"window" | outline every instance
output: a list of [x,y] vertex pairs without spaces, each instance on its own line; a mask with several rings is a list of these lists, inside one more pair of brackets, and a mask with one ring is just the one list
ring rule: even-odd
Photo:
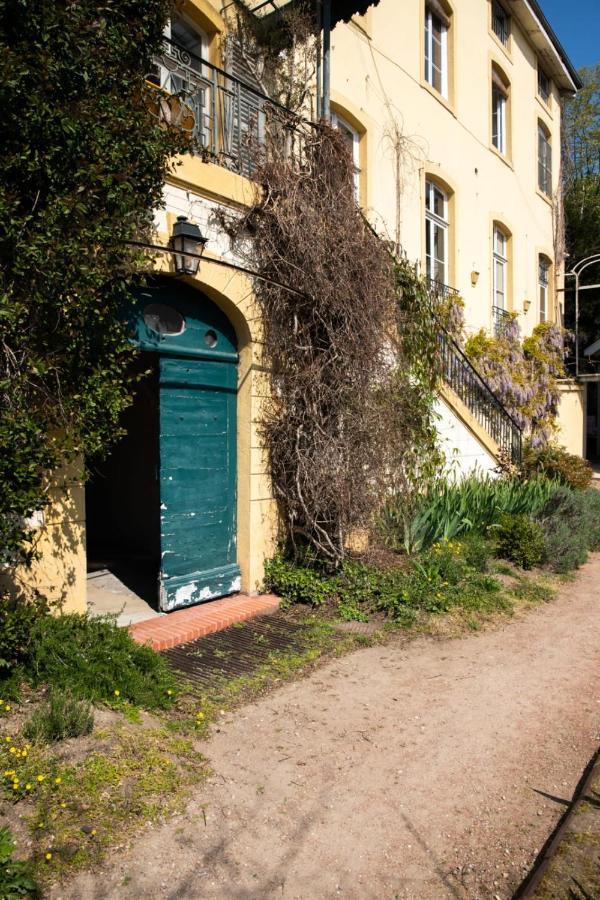
[[428,278],[443,285],[448,283],[448,197],[441,188],[431,181],[426,181],[426,208],[425,215],[426,223],[426,273]]
[[551,150],[550,135],[548,131],[542,123],[538,123],[538,186],[541,191],[549,197],[552,193],[552,157]]
[[508,146],[507,133],[507,123],[508,85],[495,67],[492,67],[492,144],[501,154],[506,155]]
[[360,198],[360,134],[349,122],[333,111],[332,116],[332,123],[334,127],[338,129],[347,143],[354,165],[354,190],[355,198],[358,202]]
[[492,30],[504,46],[508,46],[510,34],[510,18],[504,9],[497,0],[493,0],[492,5]]
[[493,306],[498,310],[507,310],[507,282],[508,260],[508,238],[506,234],[499,226],[495,225],[493,231]]
[[543,101],[548,105],[551,95],[551,84],[550,80],[538,63],[537,78],[538,94]]
[[550,261],[547,257],[540,255],[538,262],[539,307],[539,321],[542,322],[546,321],[548,312],[549,286]]
[[439,4],[428,3],[425,8],[425,29],[424,33],[425,47],[424,60],[425,68],[424,75],[425,81],[443,96],[447,98],[448,90],[447,84],[448,80],[448,18]]

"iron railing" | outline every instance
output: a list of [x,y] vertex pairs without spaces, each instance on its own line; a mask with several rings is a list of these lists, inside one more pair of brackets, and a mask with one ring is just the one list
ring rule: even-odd
[[153,60],[153,69],[146,79],[157,88],[156,111],[158,116],[188,131],[193,141],[191,150],[207,159],[250,178],[256,170],[257,147],[265,146],[267,132],[276,128],[289,156],[300,156],[303,138],[303,122],[291,112],[252,86],[169,39],[164,40],[164,52]]
[[[465,355],[451,335],[440,325],[438,340],[441,375],[444,381],[460,399],[483,429],[489,434],[503,451],[508,454],[513,463],[520,464],[522,457],[522,430],[515,420],[485,380]],[[457,293],[455,289],[428,278],[431,298],[434,303],[441,297],[447,297]]]
[[504,333],[507,325],[511,318],[510,312],[500,307],[493,305],[492,308],[493,332],[496,337],[501,337]]

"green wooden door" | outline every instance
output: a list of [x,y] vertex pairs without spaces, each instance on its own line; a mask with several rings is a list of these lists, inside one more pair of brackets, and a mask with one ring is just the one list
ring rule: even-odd
[[159,450],[160,540],[159,605],[162,610],[168,611],[236,592],[241,587],[236,544],[236,444],[237,352],[235,334],[227,318],[208,298],[185,285],[163,281],[137,292],[134,341],[144,350],[154,350],[159,355]]

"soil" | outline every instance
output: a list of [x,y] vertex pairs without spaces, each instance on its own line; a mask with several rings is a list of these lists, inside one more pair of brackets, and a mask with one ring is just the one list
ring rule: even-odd
[[144,831],[130,848],[112,855],[102,868],[50,891],[51,898],[268,898],[395,898],[399,900],[510,899],[559,819],[600,739],[600,555],[596,555],[556,599],[491,630],[450,638],[398,639],[351,653],[233,713],[227,713],[205,748],[215,775],[183,814],[166,824]]

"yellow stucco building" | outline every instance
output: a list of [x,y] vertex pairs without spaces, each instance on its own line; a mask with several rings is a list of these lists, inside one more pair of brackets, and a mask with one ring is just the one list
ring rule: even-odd
[[[165,610],[237,590],[255,592],[261,585],[264,559],[272,553],[276,538],[276,514],[258,425],[267,385],[260,349],[260,319],[249,278],[234,267],[240,264],[214,212],[240,210],[255,196],[247,138],[261,139],[267,100],[254,73],[226,39],[232,4],[218,0],[186,0],[165,34],[165,51],[147,77],[157,87],[159,115],[178,116],[181,126],[192,130],[207,152],[183,158],[164,187],[165,206],[156,213],[156,244],[168,248],[180,220],[198,226],[207,243],[198,271],[177,272],[178,258],[163,253],[151,294],[137,298],[137,340],[157,373],[153,391],[130,419],[132,442],[93,478],[86,497],[76,469],[58,477],[51,507],[35,523],[42,557],[26,580],[72,609],[85,609],[87,592],[95,590],[94,577],[113,569],[134,593],[155,597]],[[323,0],[324,16],[331,15],[331,41],[324,40],[309,112],[328,115],[348,140],[354,160],[356,196],[368,218],[401,254],[418,263],[438,291],[452,285],[464,298],[467,331],[499,328],[507,311],[518,311],[524,334],[544,319],[559,321],[562,257],[559,185],[561,97],[577,90],[576,74],[535,0],[378,0]],[[461,470],[494,468],[500,437],[447,385],[439,397],[440,439]],[[579,453],[582,411],[579,387],[566,383],[562,440]],[[118,515],[117,500],[129,491],[145,498],[133,519]],[[260,17],[274,16],[289,0],[248,0],[247,7]],[[161,441],[162,456],[142,461],[151,442]],[[135,562],[140,572],[123,574],[121,556]],[[180,108],[167,99],[175,94],[186,97]],[[182,561],[183,546],[193,562]]]

